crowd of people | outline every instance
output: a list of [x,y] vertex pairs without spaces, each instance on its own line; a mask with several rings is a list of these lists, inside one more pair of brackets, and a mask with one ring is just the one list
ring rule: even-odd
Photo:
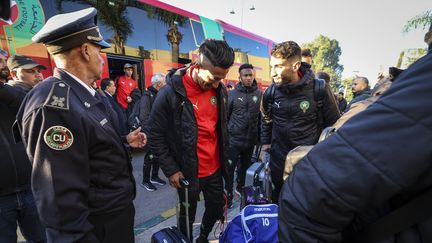
[[[238,83],[229,82],[226,87],[223,82],[234,63],[234,50],[223,40],[206,39],[199,47],[196,61],[167,73],[155,73],[147,90],[141,92],[133,78],[134,66],[128,63],[124,64],[124,75],[116,80],[101,77],[103,62],[101,49],[111,47],[102,37],[96,24],[96,8],[82,10],[53,16],[33,38],[33,42],[44,44],[56,64],[52,77],[43,78],[40,71],[47,68],[27,56],[11,55],[0,49],[0,131],[1,135],[0,192],[0,242],[16,242],[17,224],[28,242],[134,242],[134,226],[136,183],[132,173],[131,148],[145,149],[141,184],[147,191],[154,191],[168,183],[159,177],[159,166],[182,201],[179,216],[179,229],[185,235],[191,235],[200,192],[204,194],[205,210],[196,243],[206,242],[216,222],[224,219],[224,209],[233,207],[234,192],[241,194],[255,146],[261,146],[263,151],[270,154],[270,169],[273,186],[271,201],[279,206],[279,242],[354,242],[360,238],[369,240],[363,242],[432,242],[432,216],[428,213],[421,219],[413,218],[411,224],[376,236],[367,230],[386,215],[431,189],[432,118],[430,114],[432,85],[428,82],[432,75],[431,29],[425,37],[430,52],[406,70],[390,67],[388,76],[382,76],[372,90],[367,77],[355,77],[352,83],[353,99],[347,104],[343,92],[334,94],[327,73],[311,69],[313,58],[309,49],[303,49],[295,41],[286,41],[273,46],[270,59],[272,84],[263,92],[259,89],[253,65],[246,63],[238,67]],[[283,178],[287,154],[295,148],[303,145],[315,145],[307,155],[295,164],[287,179]],[[322,131],[332,126],[332,135],[317,144]],[[184,178],[189,182],[187,195],[182,184]],[[95,86],[95,80],[101,80],[99,87]]]

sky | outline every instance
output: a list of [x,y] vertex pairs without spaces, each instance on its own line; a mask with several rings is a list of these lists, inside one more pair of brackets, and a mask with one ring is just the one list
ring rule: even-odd
[[[295,1],[289,0],[163,0],[161,1],[211,19],[219,19],[249,31],[277,42],[292,40],[300,44],[311,42],[321,34],[338,41],[342,51],[339,63],[345,67],[342,76],[347,78],[356,75],[365,76],[374,84],[379,71],[387,71],[389,66],[395,66],[400,53],[409,48],[425,48],[426,45],[423,40],[426,29],[415,30],[408,33],[402,33],[403,26],[409,19],[426,11],[432,9],[432,0],[426,0],[321,0]],[[252,6],[256,7],[253,11],[248,9]],[[235,14],[229,14],[231,10],[235,10]]]

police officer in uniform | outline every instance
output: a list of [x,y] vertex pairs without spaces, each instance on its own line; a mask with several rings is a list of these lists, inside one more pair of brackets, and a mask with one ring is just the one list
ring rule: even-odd
[[130,160],[129,147],[143,148],[146,142],[146,136],[139,128],[123,137],[118,133],[118,122],[110,105],[90,86],[93,81],[101,78],[103,60],[99,50],[110,46],[103,39],[96,24],[96,9],[89,8],[79,11],[53,16],[33,38],[33,42],[45,44],[48,51],[53,57],[57,67],[54,71],[53,77],[48,78],[28,93],[17,115],[18,125],[31,162],[33,166],[32,177],[32,187],[40,217],[46,228],[48,242],[134,242],[133,226],[134,222],[134,207],[132,203],[135,196],[135,187]]

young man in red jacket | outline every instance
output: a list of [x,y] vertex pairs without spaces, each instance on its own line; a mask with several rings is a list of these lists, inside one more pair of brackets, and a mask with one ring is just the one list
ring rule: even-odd
[[130,96],[131,92],[138,87],[137,83],[132,77],[133,71],[133,67],[131,64],[127,63],[124,66],[124,71],[125,75],[119,77],[117,81],[117,91],[116,95],[117,101],[121,107],[125,110],[127,110],[129,103],[132,102],[132,98]]

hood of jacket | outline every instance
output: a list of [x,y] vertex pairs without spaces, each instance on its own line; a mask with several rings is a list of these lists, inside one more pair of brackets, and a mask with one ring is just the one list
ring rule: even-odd
[[236,84],[235,89],[239,91],[240,92],[245,93],[249,93],[254,91],[258,88],[256,80],[254,78],[252,85],[250,87],[246,87],[240,82]]

